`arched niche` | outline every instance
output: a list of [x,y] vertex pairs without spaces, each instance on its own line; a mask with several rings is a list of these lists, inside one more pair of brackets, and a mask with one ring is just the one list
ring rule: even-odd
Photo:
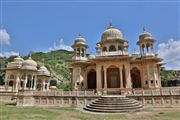
[[110,53],[112,51],[116,51],[116,47],[114,45],[110,45],[109,48]]
[[96,89],[96,71],[92,69],[92,70],[89,71],[87,75],[87,83],[88,89]]
[[131,69],[131,73],[132,87],[135,88],[141,88],[141,79],[140,70],[136,67],[135,67]]
[[107,88],[120,88],[120,81],[119,68],[118,68],[115,66],[109,66],[111,67],[107,68]]

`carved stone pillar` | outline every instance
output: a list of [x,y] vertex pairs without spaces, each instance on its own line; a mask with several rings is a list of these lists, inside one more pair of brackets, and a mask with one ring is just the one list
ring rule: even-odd
[[19,74],[17,74],[16,79],[15,86],[15,90],[18,90],[19,89],[19,85],[20,81]]
[[41,90],[45,91],[45,80],[43,80],[43,89]]
[[130,65],[126,65],[125,68],[126,82],[126,88],[131,88],[132,87],[131,84],[132,84],[131,81],[130,69]]
[[32,74],[31,79],[31,88],[29,89],[33,90],[34,83],[33,76]]
[[100,89],[102,88],[101,77],[101,65],[98,65],[97,63],[96,68],[96,77],[97,75],[96,81],[96,85],[98,86],[96,86],[98,91]]
[[123,67],[119,66],[119,70],[120,74],[119,72],[120,78],[120,88],[123,88],[123,79],[122,74],[123,76],[122,72],[122,68]]
[[8,90],[8,79],[6,74],[5,77],[5,90]]
[[108,68],[104,67],[104,88],[107,89],[107,69]]
[[47,91],[49,91],[50,84],[48,80],[47,87]]
[[36,75],[34,78],[34,88],[32,89],[36,90],[37,80]]
[[24,82],[24,86],[23,87],[25,88],[23,88],[25,91],[27,84],[27,78],[28,80],[27,76],[26,74]]

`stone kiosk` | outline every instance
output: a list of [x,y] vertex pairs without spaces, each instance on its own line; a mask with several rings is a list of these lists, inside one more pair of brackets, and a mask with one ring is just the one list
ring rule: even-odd
[[49,83],[50,73],[44,65],[40,66],[39,70],[37,67],[37,63],[31,58],[31,54],[27,60],[25,60],[19,56],[15,57],[13,61],[7,64],[7,67],[4,69],[6,74],[5,75],[5,87],[6,91],[17,92],[20,90],[22,91],[27,90],[29,91],[33,90],[37,90],[48,91],[49,89]]

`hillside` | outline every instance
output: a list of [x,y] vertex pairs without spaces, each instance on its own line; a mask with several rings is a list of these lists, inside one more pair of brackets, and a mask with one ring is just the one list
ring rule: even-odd
[[63,76],[58,78],[62,81],[66,81],[70,79],[70,75],[69,72],[70,74],[68,67],[68,65],[71,61],[73,53],[68,51],[63,50],[59,50],[57,51],[52,51],[47,53],[37,52],[32,54],[32,58],[39,63],[44,63],[46,67],[50,70],[52,74],[56,74],[56,76]]

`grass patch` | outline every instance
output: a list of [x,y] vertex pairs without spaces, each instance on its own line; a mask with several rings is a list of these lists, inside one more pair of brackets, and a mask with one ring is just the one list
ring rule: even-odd
[[179,120],[180,116],[180,112],[178,109],[174,110],[152,110],[144,111],[136,113],[120,114],[93,114],[85,112],[83,112],[79,110],[71,108],[55,107],[19,107],[11,105],[7,105],[3,103],[1,103],[0,106],[0,120]]

